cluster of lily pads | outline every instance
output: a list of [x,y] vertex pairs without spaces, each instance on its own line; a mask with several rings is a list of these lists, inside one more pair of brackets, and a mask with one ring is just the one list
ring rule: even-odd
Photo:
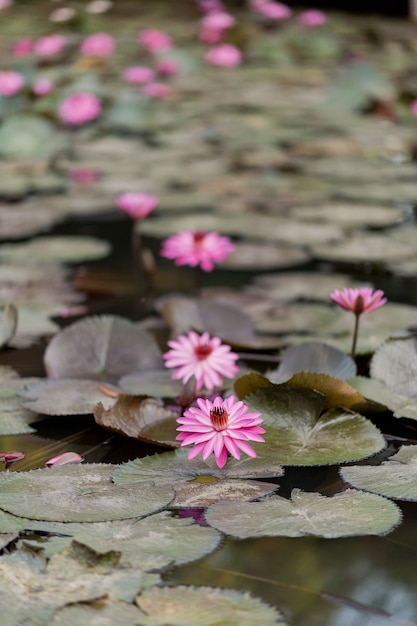
[[[157,53],[139,48],[137,33],[151,30],[155,24],[134,22],[114,37],[116,53],[92,58],[81,53],[84,40],[112,25],[95,16],[84,23],[82,36],[69,24],[56,27],[69,44],[47,59],[34,55],[10,56],[8,70],[20,71],[30,86],[39,79],[55,82],[49,93],[3,96],[0,131],[0,216],[2,227],[0,253],[1,346],[13,350],[30,346],[43,337],[51,337],[44,354],[45,377],[24,378],[8,367],[0,368],[0,435],[35,433],[39,419],[92,415],[101,427],[169,450],[120,465],[86,464],[18,471],[19,463],[0,475],[0,573],[6,626],[33,619],[46,624],[86,623],[99,613],[108,624],[214,624],[221,613],[224,624],[285,623],[285,618],[275,609],[246,594],[225,590],[163,585],[162,574],[167,568],[196,560],[214,551],[225,538],[311,535],[329,538],[388,533],[402,521],[396,500],[416,501],[417,446],[387,442],[380,417],[417,420],[417,341],[410,331],[416,325],[417,307],[390,302],[362,320],[356,353],[370,358],[369,376],[360,375],[351,356],[352,314],[329,303],[329,293],[340,287],[367,287],[345,275],[364,261],[374,270],[414,276],[417,252],[412,206],[417,199],[413,156],[415,120],[409,105],[414,96],[408,49],[415,32],[405,27],[389,48],[382,43],[389,24],[373,25],[380,37],[370,37],[366,21],[359,27],[335,15],[307,36],[299,21],[270,22],[266,0],[221,29],[222,45],[236,46],[242,53],[242,63],[206,65],[195,20],[161,23],[156,32],[169,32],[175,45]],[[112,315],[88,316],[60,330],[60,318],[87,312],[84,293],[76,287],[67,264],[103,259],[111,253],[111,243],[91,237],[41,234],[71,217],[122,219],[114,210],[115,198],[125,192],[153,193],[160,201],[150,217],[132,226],[157,247],[160,239],[182,231],[219,232],[234,238],[234,251],[218,265],[240,279],[240,270],[261,272],[242,288],[205,287],[194,298],[186,294],[165,294],[153,301],[152,316],[140,321]],[[253,443],[257,458],[229,459],[221,469],[212,457],[190,459],[178,439],[178,416],[194,399],[164,365],[165,338],[193,331],[219,337],[241,355],[238,376],[216,390],[224,397],[233,393],[254,412],[262,414],[265,442]],[[279,488],[287,467],[336,466],[341,477],[331,494],[293,490],[290,499],[280,495]],[[145,58],[154,64],[170,62],[181,70],[163,83],[170,86],[164,97],[144,92],[120,76]],[[59,120],[60,105],[68,96],[87,91],[100,99],[100,109],[74,132]],[[303,271],[307,262],[342,263],[346,274]],[[170,262],[158,258],[154,278],[156,288]],[[363,57],[345,58],[353,38]],[[203,520],[202,526],[182,517],[185,508]],[[267,371],[253,364],[269,361],[279,365]]]

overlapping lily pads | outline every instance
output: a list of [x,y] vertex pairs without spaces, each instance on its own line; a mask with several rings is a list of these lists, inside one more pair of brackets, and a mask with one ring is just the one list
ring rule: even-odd
[[108,255],[111,250],[111,245],[106,241],[86,236],[52,236],[48,237],[39,237],[24,243],[4,244],[0,247],[0,260],[15,263],[54,263],[58,262],[67,263],[78,263],[83,261],[99,259]]

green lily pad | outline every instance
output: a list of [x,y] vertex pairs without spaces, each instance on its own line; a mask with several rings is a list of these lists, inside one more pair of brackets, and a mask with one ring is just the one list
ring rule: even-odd
[[371,361],[370,369],[371,377],[381,381],[390,389],[401,395],[413,398],[417,397],[417,338],[412,337],[401,339],[393,339],[383,344],[375,353]]
[[172,372],[166,369],[162,370],[154,370],[132,373],[124,376],[117,382],[123,390],[128,393],[138,395],[146,395],[159,398],[168,397],[172,398],[179,396],[183,386],[181,381],[172,379]]
[[324,304],[300,302],[291,304],[281,303],[277,303],[264,313],[257,316],[256,321],[256,328],[259,332],[268,333],[284,333],[314,331],[319,332],[331,326],[339,317],[339,312]]
[[[361,415],[342,408],[334,408],[322,414],[325,399],[323,395],[309,389],[297,389],[279,385],[257,389],[243,397],[250,410],[262,413],[265,443],[254,443],[254,449],[266,459],[272,458],[284,465],[305,466],[334,464],[356,460],[370,456],[384,448],[386,444],[382,435],[372,423]],[[350,446],[345,446],[348,439]]]
[[402,243],[394,240],[383,234],[356,234],[352,238],[339,242],[337,246],[328,243],[322,244],[317,244],[312,247],[313,255],[317,258],[346,263],[359,263],[374,262],[384,264],[395,261],[404,260],[417,255],[415,246]]
[[219,266],[225,269],[248,270],[265,270],[269,268],[288,267],[305,264],[310,260],[310,255],[302,248],[283,246],[278,247],[274,244],[260,243],[238,242],[235,249],[227,259],[221,262]]
[[[114,469],[112,465],[94,464],[90,465],[71,465],[54,468],[53,472],[47,469],[33,470],[28,472],[4,474],[0,476],[1,495],[0,504],[1,508],[16,515],[32,519],[69,522],[82,521],[105,521],[145,516],[162,509],[173,499],[174,493],[170,486],[160,485],[156,487],[148,484],[131,486],[127,485],[119,486],[112,484],[109,480]],[[17,491],[21,497],[16,498]]]
[[109,381],[116,381],[125,374],[139,370],[155,369],[162,366],[161,352],[156,342],[152,336],[132,322],[121,317],[109,315],[87,317],[72,324],[56,334],[48,345],[44,355],[45,368],[49,376],[53,378],[79,378],[83,375],[88,378]]
[[10,435],[30,433],[35,432],[35,429],[29,425],[41,419],[31,411],[23,407],[21,402],[20,395],[26,385],[34,383],[39,379],[33,378],[12,378],[0,381],[0,435]]
[[405,217],[404,212],[400,208],[355,204],[339,203],[335,202],[334,204],[324,204],[319,206],[303,207],[294,207],[290,213],[296,220],[309,220],[313,221],[334,223],[350,229],[357,227],[370,227],[379,228],[389,226],[399,222]]
[[390,389],[382,381],[358,376],[348,379],[347,382],[361,393],[365,397],[375,403],[380,407],[384,406],[393,412],[394,417],[406,417],[417,420],[417,399],[401,395]]
[[276,495],[262,502],[242,503],[220,502],[210,507],[206,513],[206,520],[212,526],[234,537],[242,538],[269,536],[285,536],[294,537],[309,535],[331,538],[359,535],[376,535],[388,533],[401,521],[401,511],[395,504],[384,498],[351,489],[327,498],[317,493],[307,493],[294,489],[290,501]]
[[3,157],[17,159],[47,159],[59,146],[57,139],[57,135],[53,128],[52,124],[41,118],[27,114],[18,114],[10,117],[2,123],[0,131],[0,153]]
[[68,626],[68,624],[93,624],[97,626],[136,626],[141,623],[145,614],[134,605],[119,601],[117,602],[104,597],[90,604],[84,602],[76,603],[72,603],[56,611],[48,626]]
[[340,351],[325,344],[314,342],[307,342],[301,345],[288,348],[282,352],[280,365],[274,370],[268,371],[268,378],[275,383],[280,383],[288,380],[295,374],[299,372],[313,372],[331,375],[332,377],[344,380],[353,376],[356,374],[356,364],[351,357]]
[[4,244],[0,246],[0,260],[14,263],[76,263],[103,258],[109,254],[111,250],[111,246],[108,242],[91,237],[83,236],[51,236],[47,237],[39,237],[24,243]]
[[391,498],[402,500],[406,500],[417,501],[417,445],[410,446],[402,446],[398,452],[380,465],[376,466],[372,465],[365,465],[340,468],[340,474],[346,482],[357,488]]
[[175,624],[175,626],[214,626],[221,623],[221,626],[250,626],[254,624],[261,624],[265,626],[280,624],[285,626],[286,622],[283,616],[274,608],[247,593],[234,590],[205,587],[194,587],[178,586],[173,588],[166,587],[149,589],[137,596],[136,602],[139,607],[147,616],[140,621],[143,626],[164,626],[168,624]]

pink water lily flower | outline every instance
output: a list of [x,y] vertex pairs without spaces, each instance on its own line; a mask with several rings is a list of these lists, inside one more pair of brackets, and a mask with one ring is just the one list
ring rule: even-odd
[[113,37],[106,33],[95,33],[85,38],[81,45],[80,53],[87,56],[100,57],[106,57],[111,55],[115,49],[115,42]]
[[44,78],[45,79],[40,79],[36,80],[32,87],[32,90],[34,94],[38,96],[42,96],[46,95],[51,92],[54,88],[54,84],[51,80]]
[[374,292],[372,288],[345,288],[341,290],[335,290],[330,295],[331,300],[344,309],[352,312],[355,316],[355,323],[352,342],[351,353],[352,358],[355,357],[358,334],[360,316],[364,313],[369,313],[384,305],[387,301],[382,290],[377,290]]
[[231,44],[222,44],[215,46],[206,52],[204,58],[208,63],[212,65],[231,68],[240,65],[242,61],[242,53],[237,47]]
[[415,101],[414,99],[411,105],[411,108],[413,115],[417,117],[417,99]]
[[61,120],[70,125],[74,126],[78,126],[95,119],[101,114],[102,109],[100,100],[93,94],[89,92],[79,92],[71,95],[64,99],[59,105],[58,114]]
[[122,74],[122,78],[127,82],[134,84],[144,84],[153,81],[155,73],[152,69],[145,66],[132,66],[124,70]]
[[69,177],[70,181],[80,184],[92,184],[98,181],[100,177],[100,173],[97,169],[93,168],[76,168],[69,171]]
[[186,265],[193,267],[199,266],[204,271],[209,272],[213,271],[215,263],[221,262],[229,256],[235,249],[233,242],[228,237],[222,236],[215,232],[197,231],[180,231],[180,232],[164,240],[162,245],[161,256],[174,260],[177,266]]
[[179,61],[173,58],[166,58],[158,61],[156,65],[156,69],[158,73],[162,76],[169,77],[177,75],[181,69],[181,65]]
[[59,34],[53,34],[46,36],[42,37],[34,42],[33,51],[39,56],[43,57],[47,57],[52,56],[60,52],[65,46],[67,42],[67,38]]
[[206,43],[216,43],[221,40],[227,30],[233,27],[236,21],[233,16],[223,11],[211,12],[205,15],[200,22],[200,26],[201,28],[199,36],[200,40]]
[[275,2],[271,0],[252,0],[251,5],[252,10],[257,12],[272,20],[284,20],[289,18],[292,14],[292,10],[288,6],[284,4],[279,2]]
[[172,41],[169,35],[162,31],[154,29],[150,29],[142,31],[138,34],[137,39],[149,52],[155,53],[162,52],[171,48],[172,48]]
[[157,197],[146,193],[139,193],[127,192],[119,195],[116,199],[116,206],[134,220],[143,220],[149,213],[153,211],[158,204],[159,201]]
[[45,462],[45,467],[58,467],[71,464],[78,464],[84,461],[83,457],[77,453],[73,452],[67,452],[52,458]]
[[262,435],[266,431],[258,425],[263,421],[259,412],[248,413],[248,406],[241,401],[237,401],[233,395],[224,400],[220,397],[216,397],[213,402],[201,398],[197,399],[198,408],[190,408],[186,410],[183,417],[176,419],[180,425],[177,429],[181,433],[175,438],[182,442],[181,446],[194,445],[187,457],[192,459],[201,454],[204,461],[213,453],[219,469],[225,466],[229,452],[235,458],[239,460],[241,452],[253,458],[257,457],[255,450],[246,442],[251,441],[264,442]]
[[12,55],[16,57],[22,57],[31,54],[33,45],[33,41],[28,38],[24,38],[15,42],[12,49]]
[[167,99],[171,95],[172,91],[170,86],[165,83],[154,81],[156,82],[150,82],[144,85],[142,89],[143,94],[150,98],[161,100]]
[[25,79],[23,75],[17,72],[13,71],[0,71],[0,95],[3,96],[9,97],[13,96],[21,90],[25,83]]
[[323,25],[327,22],[326,14],[319,10],[312,9],[303,12],[299,15],[298,20],[303,25],[310,27],[315,27]]
[[237,354],[231,351],[230,345],[225,344],[217,337],[211,338],[207,332],[200,335],[192,330],[188,335],[179,335],[176,340],[168,340],[168,345],[171,349],[163,355],[166,367],[175,368],[172,378],[176,380],[181,380],[185,384],[193,375],[196,379],[196,392],[203,387],[209,390],[222,384],[224,377],[233,379],[239,370],[235,363],[239,358]]

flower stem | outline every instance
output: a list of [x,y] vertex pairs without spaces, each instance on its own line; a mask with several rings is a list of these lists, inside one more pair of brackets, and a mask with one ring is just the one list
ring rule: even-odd
[[146,266],[144,255],[146,251],[143,249],[138,222],[132,222],[131,239],[132,269],[133,288],[133,308],[134,317],[141,315],[148,307],[149,301],[152,297],[154,290],[152,272]]
[[353,334],[351,352],[351,356],[354,361],[355,358],[357,341],[358,337],[358,333],[359,325],[360,314],[356,314],[355,317],[355,324]]

